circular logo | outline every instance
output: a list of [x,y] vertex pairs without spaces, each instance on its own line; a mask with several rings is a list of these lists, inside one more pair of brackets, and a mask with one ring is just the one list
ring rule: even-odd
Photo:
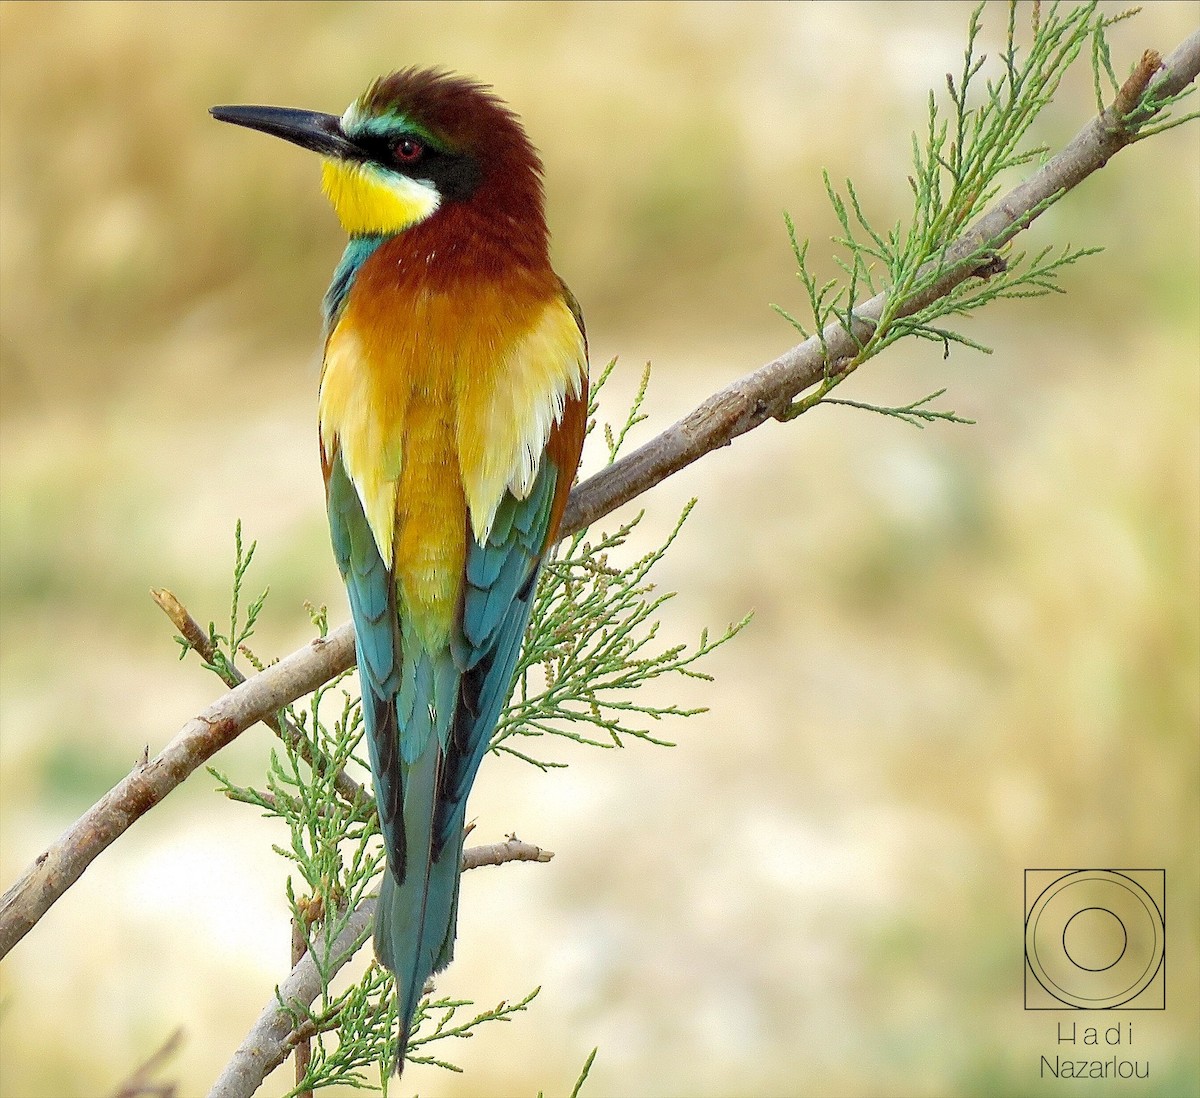
[[1134,880],[1112,870],[1084,870],[1066,874],[1047,887],[1034,902],[1026,922],[1026,954],[1033,973],[1046,991],[1062,1002],[1081,1009],[1103,1009],[1119,1006],[1140,994],[1151,982],[1163,962],[1165,935],[1163,916],[1152,897]]

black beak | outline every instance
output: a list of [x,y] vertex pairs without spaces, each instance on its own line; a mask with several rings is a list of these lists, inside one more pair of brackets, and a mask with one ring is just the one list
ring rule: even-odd
[[253,129],[276,136],[325,156],[346,159],[361,158],[362,152],[345,136],[338,116],[298,109],[258,106],[218,106],[210,109],[210,114],[218,120]]

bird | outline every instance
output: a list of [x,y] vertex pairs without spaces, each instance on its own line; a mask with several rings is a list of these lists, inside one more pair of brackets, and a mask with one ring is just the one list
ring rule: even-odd
[[486,84],[442,69],[409,68],[378,78],[340,115],[268,106],[213,106],[213,118],[284,139],[321,156],[322,188],[349,239],[323,301],[323,357],[318,393],[318,437],[332,545],[354,622],[363,719],[385,859],[373,930],[376,958],[394,975],[399,1022],[393,1069],[402,1073],[424,986],[453,959],[468,797],[512,685],[542,563],[556,540],[580,458],[588,416],[588,345],[579,304],[550,264],[541,161],[516,114]]

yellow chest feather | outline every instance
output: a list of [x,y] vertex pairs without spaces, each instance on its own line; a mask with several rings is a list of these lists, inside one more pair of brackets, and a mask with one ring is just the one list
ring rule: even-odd
[[480,286],[467,301],[456,295],[423,293],[398,301],[353,294],[327,343],[319,399],[320,430],[326,452],[337,450],[359,496],[383,561],[394,568],[404,600],[422,617],[450,627],[461,581],[468,534],[483,542],[506,489],[523,498],[530,490],[554,422],[560,418],[568,395],[578,395],[586,368],[582,337],[568,306],[559,298],[522,306],[496,289]]

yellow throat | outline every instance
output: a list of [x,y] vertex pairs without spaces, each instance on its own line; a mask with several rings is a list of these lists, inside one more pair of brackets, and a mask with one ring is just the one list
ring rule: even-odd
[[346,232],[350,234],[386,234],[397,233],[430,216],[440,205],[440,196],[433,184],[390,172],[370,162],[326,159],[322,163],[322,186]]

